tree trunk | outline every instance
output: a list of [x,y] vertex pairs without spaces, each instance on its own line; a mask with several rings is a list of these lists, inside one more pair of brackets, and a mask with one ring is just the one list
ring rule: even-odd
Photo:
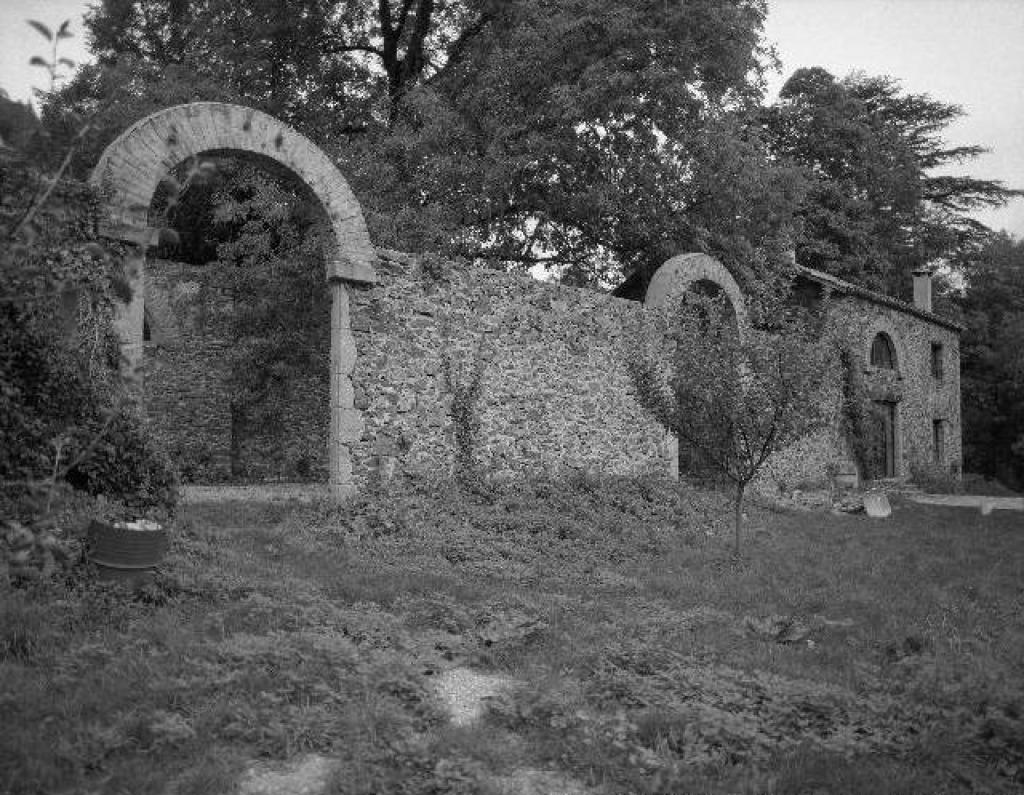
[[744,494],[744,484],[737,484],[736,489],[734,509],[734,553],[737,558],[741,553],[741,538],[742,510]]

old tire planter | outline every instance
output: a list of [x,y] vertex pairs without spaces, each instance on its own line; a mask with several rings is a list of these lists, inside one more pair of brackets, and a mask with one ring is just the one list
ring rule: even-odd
[[161,525],[149,523],[141,528],[135,525],[142,523],[110,523],[93,521],[89,526],[87,534],[89,560],[97,566],[101,579],[125,582],[134,586],[142,585],[152,579],[155,567],[160,564],[166,553],[168,542],[166,529]]

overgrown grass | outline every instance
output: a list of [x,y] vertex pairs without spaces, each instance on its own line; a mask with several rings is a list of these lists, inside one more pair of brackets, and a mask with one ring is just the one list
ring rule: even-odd
[[[897,793],[1015,792],[1024,786],[1024,527],[1018,514],[917,505],[896,500],[891,520],[751,506],[746,557],[737,562],[729,554],[727,496],[657,483],[578,478],[490,488],[469,496],[446,484],[367,496],[341,506],[195,505],[179,517],[171,558],[156,584],[134,595],[86,578],[2,594],[0,609],[0,792],[231,793],[245,765],[257,758],[286,759],[311,750],[340,759],[331,787],[335,793],[499,792],[518,769],[556,770],[596,792]],[[454,664],[516,676],[522,685],[492,703],[482,724],[467,730],[450,726],[432,693],[432,678]],[[810,633],[786,644],[749,632],[744,618],[793,617]]]

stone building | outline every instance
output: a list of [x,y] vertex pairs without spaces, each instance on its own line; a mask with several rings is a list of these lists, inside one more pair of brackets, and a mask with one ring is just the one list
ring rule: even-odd
[[[145,246],[157,236],[149,226],[148,209],[161,178],[186,159],[207,152],[231,153],[286,167],[321,201],[334,234],[335,247],[327,262],[325,293],[330,303],[322,369],[294,391],[298,397],[288,406],[288,439],[243,432],[232,412],[232,393],[226,373],[234,342],[211,333],[207,320],[227,299],[209,279],[202,280],[180,263],[140,261],[133,300],[119,319],[127,355],[145,367],[144,407],[154,430],[198,479],[228,478],[240,456],[250,458],[249,476],[325,478],[339,495],[384,478],[451,471],[453,459],[452,393],[481,373],[479,462],[491,472],[526,473],[572,468],[622,474],[675,474],[679,462],[675,443],[638,405],[625,367],[651,308],[663,304],[674,291],[708,281],[725,291],[742,319],[744,298],[735,281],[719,263],[701,253],[673,257],[656,273],[642,295],[601,294],[470,266],[375,249],[369,240],[358,203],[330,160],[304,137],[272,118],[252,109],[218,103],[196,103],[163,110],[135,124],[107,148],[93,174],[106,199],[105,235]],[[884,474],[902,478],[917,464],[936,463],[949,471],[960,468],[959,328],[931,313],[928,282],[920,276],[914,307],[803,268],[799,287],[812,295],[828,293],[870,395],[885,418]],[[767,478],[786,483],[819,480],[850,457],[836,424],[773,459]]]
[[[798,264],[794,293],[805,303],[819,303],[829,297],[829,318],[833,331],[849,353],[850,364],[866,398],[873,404],[873,446],[868,463],[876,478],[908,478],[918,467],[959,476],[961,467],[961,437],[959,325],[932,312],[932,275],[926,271],[913,274],[914,301],[912,305]],[[808,438],[769,461],[763,479],[772,484],[817,483],[826,471],[860,469],[850,444],[841,431],[839,400],[843,385],[836,382],[830,392],[835,401],[834,419],[828,430]],[[660,268],[645,289],[639,279],[628,279],[614,291],[615,295],[651,304],[664,303],[668,291],[707,282],[726,294],[740,317],[744,314],[741,288],[721,264],[704,255],[692,254],[674,258]]]

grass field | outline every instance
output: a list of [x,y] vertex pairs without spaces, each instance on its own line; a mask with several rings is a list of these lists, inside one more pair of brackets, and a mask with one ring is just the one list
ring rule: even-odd
[[[595,793],[1007,793],[1024,791],[1024,515],[895,502],[891,520],[754,506],[748,510],[745,556],[731,558],[728,500],[710,493],[649,483],[579,478],[568,484],[541,482],[468,496],[446,486],[360,498],[344,506],[264,507],[230,504],[188,507],[177,520],[172,554],[157,583],[134,596],[86,578],[0,595],[0,793],[230,793],[252,759],[284,760],[314,751],[339,760],[328,791],[338,793],[506,793],[516,770],[551,770]],[[453,665],[509,675],[521,684],[490,703],[480,724],[468,728],[452,727],[432,690],[437,675]]]

